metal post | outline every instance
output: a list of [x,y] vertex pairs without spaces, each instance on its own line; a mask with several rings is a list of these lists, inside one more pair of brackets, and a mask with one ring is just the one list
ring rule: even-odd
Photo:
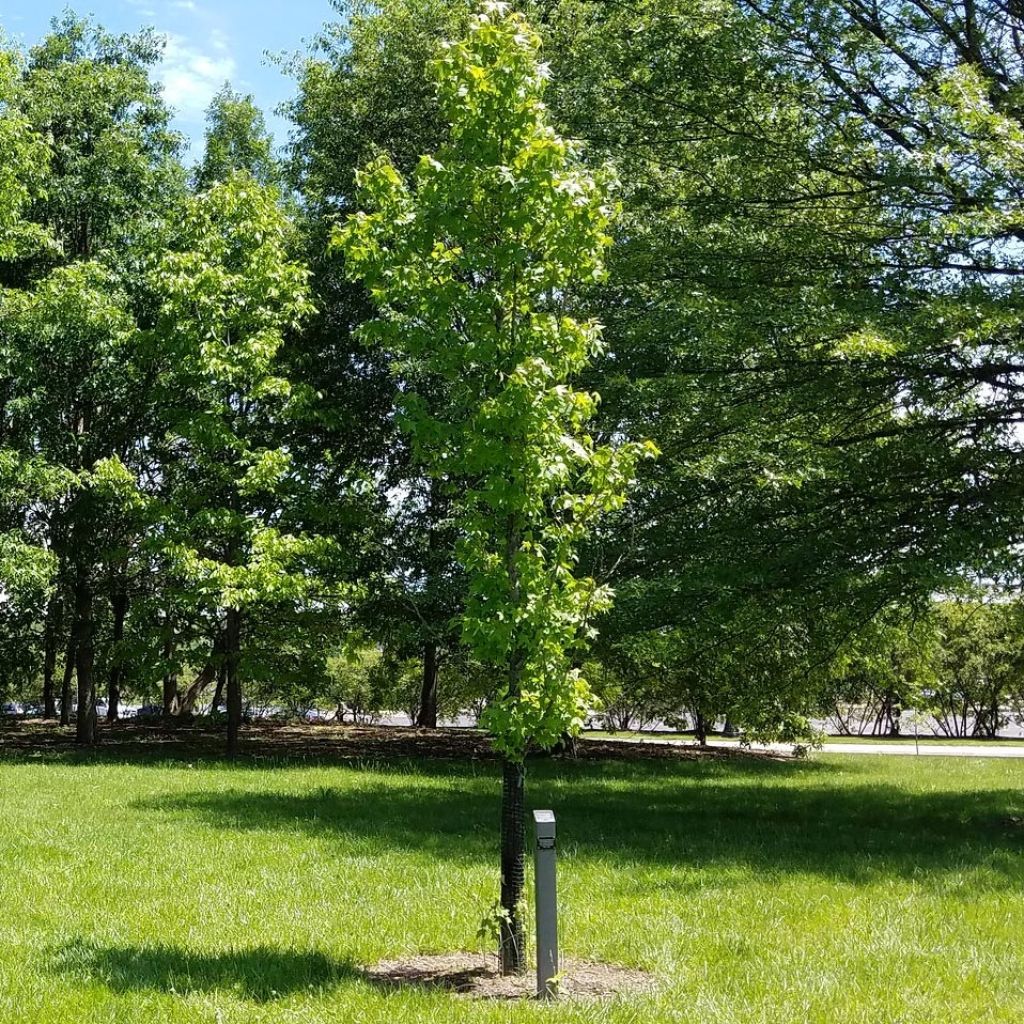
[[550,810],[535,810],[533,814],[536,833],[534,878],[535,882],[536,943],[537,949],[537,996],[541,999],[551,999],[557,995],[558,957],[556,877],[556,829],[554,812]]

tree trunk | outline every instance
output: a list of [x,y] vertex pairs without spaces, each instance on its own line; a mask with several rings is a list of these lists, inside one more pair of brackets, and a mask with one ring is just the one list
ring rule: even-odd
[[80,568],[76,576],[75,589],[75,663],[77,678],[77,697],[76,744],[91,745],[97,741],[97,728],[95,708],[94,649],[93,593],[86,569]]
[[227,669],[226,662],[222,662],[218,670],[217,677],[217,683],[211,705],[211,713],[217,712],[222,704],[225,690]]
[[75,632],[73,628],[66,649],[63,669],[61,691],[60,722],[61,726],[67,726],[70,722],[71,688],[71,679],[75,669],[76,653]]
[[63,622],[63,603],[60,595],[54,595],[49,602],[46,619],[42,698],[44,719],[53,719],[57,717],[56,697],[54,689],[54,678],[58,644]]
[[701,748],[707,745],[707,738],[708,724],[703,714],[699,711],[694,711],[694,729],[696,741]]
[[112,638],[112,653],[110,671],[108,682],[108,696],[107,723],[112,723],[118,720],[121,685],[124,670],[123,665],[124,660],[122,648],[125,622],[128,606],[128,596],[125,581],[120,579],[111,599],[113,621]]
[[[522,975],[526,970],[525,932],[522,909],[525,880],[525,764],[504,758],[502,762],[502,796],[500,838],[500,864],[501,870],[500,903],[503,915],[499,928],[499,956],[502,975]],[[505,552],[505,565],[508,576],[510,604],[517,606],[522,599],[517,558],[522,546],[522,528],[517,516],[510,516],[507,521]],[[521,678],[525,662],[525,652],[514,641],[508,667],[508,697],[518,699],[521,694]]]
[[166,720],[170,718],[175,714],[178,696],[177,684],[178,680],[177,672],[170,667],[175,651],[173,619],[168,614],[165,624],[166,631],[163,648],[163,656],[166,666],[163,680],[162,697],[163,715]]
[[889,735],[894,738],[899,737],[901,730],[901,721],[902,707],[894,698],[890,703],[888,711],[889,717]]
[[178,705],[177,712],[178,716],[188,716],[192,714],[199,696],[213,680],[217,674],[217,667],[215,662],[212,660],[207,662],[182,695]]
[[437,645],[432,642],[427,642],[424,647],[423,668],[421,694],[416,722],[417,726],[427,728],[437,728],[437,690],[439,667]]
[[239,672],[241,626],[241,611],[234,608],[227,608],[225,636],[226,685],[227,709],[227,755],[234,758],[238,752],[238,744],[242,713],[242,696]]
[[500,903],[505,915],[500,923],[500,944],[499,948],[502,975],[522,975],[526,970],[525,933],[522,912],[522,907],[525,879],[525,765],[507,760],[503,760],[503,776],[501,818],[501,878]]

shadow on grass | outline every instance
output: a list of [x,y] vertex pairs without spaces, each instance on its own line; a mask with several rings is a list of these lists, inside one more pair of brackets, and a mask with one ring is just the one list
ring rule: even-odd
[[[77,747],[71,730],[40,722],[5,724],[0,718],[0,764],[58,764],[69,767],[115,765],[163,768],[200,763],[204,769],[244,771],[328,765],[370,766],[424,762],[434,764],[495,764],[499,761],[483,731],[469,729],[354,726],[330,727],[252,726],[243,732],[239,757],[227,759],[223,732],[207,728],[146,726],[123,722],[101,730],[101,742],[98,746]],[[638,742],[613,742],[587,738],[578,745],[574,756],[557,755],[556,761],[625,764],[729,763],[741,770],[744,765],[782,764],[784,759],[732,748],[697,748]],[[551,759],[539,754],[529,760],[543,762]]]
[[[956,887],[955,898],[967,898],[980,889],[1024,884],[1024,829],[1019,822],[1024,796],[1012,789],[919,790],[881,781],[862,781],[858,772],[837,778],[792,766],[692,765],[679,766],[547,765],[532,772],[527,795],[532,806],[554,806],[558,813],[560,851],[585,862],[605,862],[623,869],[623,884],[628,884],[630,866],[697,869],[735,866],[751,868],[763,876],[805,872],[861,883],[885,876],[935,882],[981,868],[971,885]],[[342,854],[351,845],[415,854],[457,863],[490,863],[494,856],[499,808],[497,786],[486,774],[419,767],[416,771],[356,777],[351,788],[325,788],[301,794],[245,789],[216,792],[200,790],[137,801],[134,808],[248,833],[293,832],[334,843]]]
[[[256,1003],[267,1003],[300,993],[317,994],[357,981],[386,997],[411,989],[445,994],[469,993],[481,998],[513,999],[533,996],[532,979],[506,979],[497,974],[495,957],[467,953],[411,958],[370,967],[336,961],[317,951],[284,950],[263,946],[212,953],[189,950],[169,945],[103,946],[79,938],[53,951],[48,967],[52,973],[87,983],[99,983],[120,996],[143,992],[156,992],[178,997],[198,993],[224,993]],[[632,977],[622,985],[636,984]]]
[[55,950],[50,967],[54,972],[100,983],[121,994],[142,991],[155,991],[181,995],[194,992],[224,991],[252,1001],[265,1002],[285,997],[295,992],[326,989],[355,980],[366,980],[365,974],[353,964],[336,961],[316,951],[285,950],[262,946],[214,953],[191,951],[167,945],[113,946],[105,947],[78,939]]

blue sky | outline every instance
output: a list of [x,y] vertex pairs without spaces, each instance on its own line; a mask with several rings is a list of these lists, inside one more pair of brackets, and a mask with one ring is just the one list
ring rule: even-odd
[[278,144],[285,142],[287,123],[272,113],[275,106],[294,93],[293,83],[265,55],[302,50],[324,22],[335,18],[328,0],[125,0],[84,0],[66,5],[58,0],[4,0],[0,14],[0,31],[25,46],[31,46],[47,32],[51,18],[69,8],[79,15],[92,15],[108,30],[122,32],[152,26],[167,38],[165,58],[158,75],[164,85],[164,96],[176,112],[175,126],[190,139],[189,161],[201,156],[204,111],[212,95],[226,79],[239,91],[252,93],[264,111]]

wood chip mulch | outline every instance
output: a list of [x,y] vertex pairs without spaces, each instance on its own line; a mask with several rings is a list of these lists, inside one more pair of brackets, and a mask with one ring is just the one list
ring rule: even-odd
[[[523,976],[504,977],[499,973],[497,957],[478,953],[461,952],[457,953],[417,956],[399,960],[385,960],[364,971],[365,976],[374,983],[387,988],[411,987],[445,991],[470,999],[509,1000],[536,998],[536,974],[532,971]],[[620,995],[635,994],[654,989],[654,979],[648,972],[613,964],[571,959],[561,965],[559,998],[591,1000],[611,999]]]

